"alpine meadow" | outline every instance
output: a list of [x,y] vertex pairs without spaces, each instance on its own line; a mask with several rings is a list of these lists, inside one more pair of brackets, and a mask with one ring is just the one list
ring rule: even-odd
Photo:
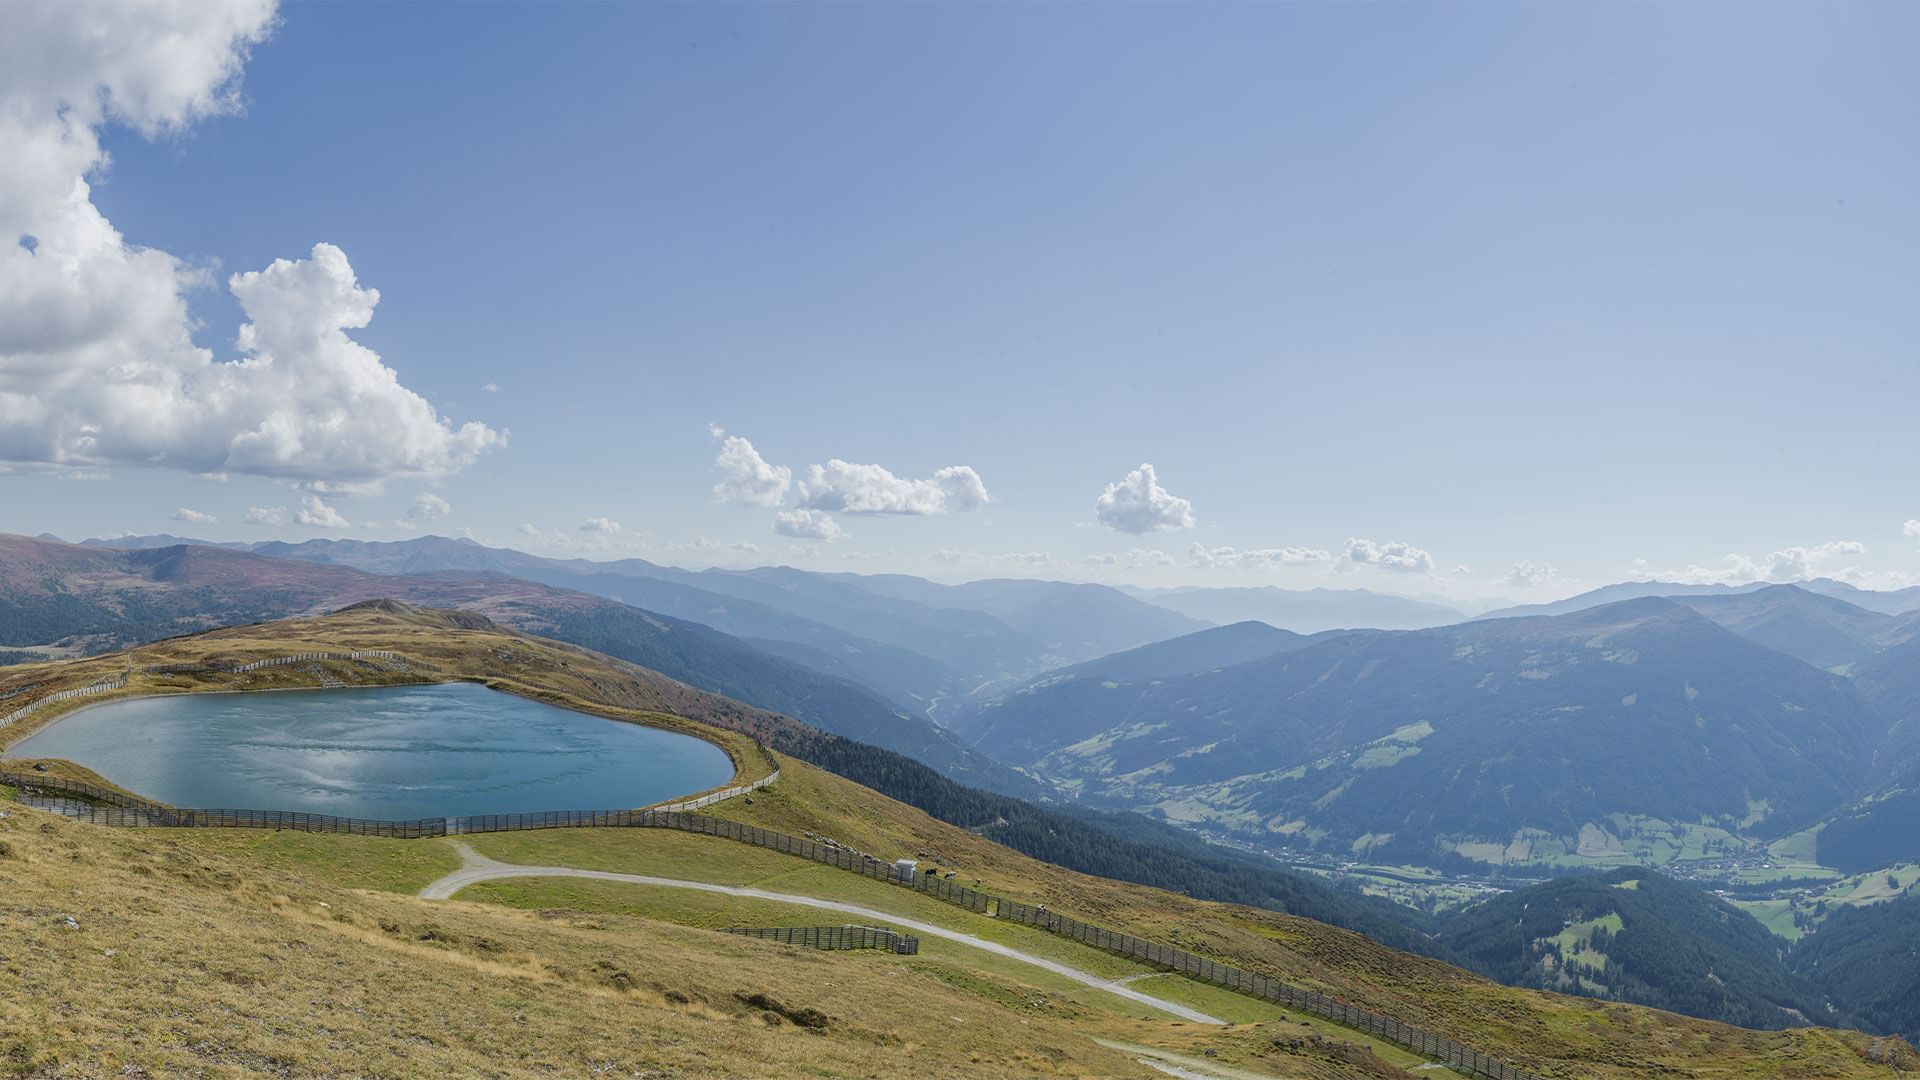
[[1204,1080],[1867,1080],[1920,1074],[1920,370],[1913,240],[1920,226],[1920,8],[1896,4],[1092,3],[294,3],[283,0],[12,0],[0,4],[0,1077],[1149,1078]]

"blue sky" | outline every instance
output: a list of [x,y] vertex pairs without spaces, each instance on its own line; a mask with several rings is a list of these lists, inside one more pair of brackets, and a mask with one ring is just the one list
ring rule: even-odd
[[[457,532],[542,552],[970,576],[1011,573],[1153,583],[1325,585],[1535,599],[1648,572],[1735,579],[1853,570],[1871,584],[1920,580],[1920,429],[1918,148],[1920,13],[1894,5],[311,5],[289,6],[246,61],[237,109],[210,109],[153,136],[103,115],[91,201],[128,242],[182,259],[194,344],[230,361],[244,316],[225,279],[335,244],[379,302],[367,327],[347,329],[443,418],[506,437],[330,474],[332,452],[264,466],[144,465],[150,446],[94,460],[14,449],[0,529],[77,536],[164,531],[222,539]],[[715,424],[792,476],[778,503],[718,499]],[[832,460],[884,467],[918,513],[850,513],[875,476],[807,478]],[[1166,498],[1099,517],[1095,500],[1147,462]],[[921,498],[949,466],[972,468],[992,501]],[[833,541],[777,535],[774,520],[806,504],[802,531],[844,533]]]

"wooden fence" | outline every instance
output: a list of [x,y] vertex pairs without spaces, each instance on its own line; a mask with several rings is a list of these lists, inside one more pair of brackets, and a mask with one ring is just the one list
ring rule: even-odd
[[356,650],[349,652],[336,652],[322,651],[301,653],[259,660],[222,669],[237,673],[243,673],[270,667],[310,661],[341,660],[356,660],[374,658],[396,660],[401,658],[398,653],[385,650]]
[[920,939],[880,928],[853,925],[837,926],[751,928],[728,928],[724,932],[826,950],[876,949],[903,955],[918,954]]
[[999,898],[995,910],[996,917],[1034,926],[1102,950],[1115,953],[1250,996],[1262,998],[1320,1016],[1395,1043],[1471,1075],[1496,1080],[1542,1080],[1536,1074],[1508,1065],[1448,1038],[1409,1026],[1387,1016],[1175,948],[1088,924],[1036,906]]
[[[663,828],[721,837],[804,858],[923,893],[971,911],[1039,928],[1093,947],[1250,996],[1280,1004],[1366,1032],[1483,1080],[1545,1080],[1537,1074],[1512,1066],[1451,1039],[1324,995],[1171,947],[1102,928],[1045,909],[959,885],[935,873],[907,869],[830,841],[804,839],[740,823],[678,810],[572,811],[409,821],[373,821],[288,812],[229,810],[182,810],[167,808],[79,781],[0,771],[0,784],[35,791],[82,796],[108,805],[54,799],[32,800],[71,817],[104,825],[141,827],[264,828],[391,837],[405,839],[471,833],[574,827],[630,827]],[[744,788],[763,786],[771,777]]]
[[[319,660],[401,659],[400,654],[386,650],[357,650],[349,652],[309,652],[265,659],[237,665],[166,664],[145,669],[153,674],[210,667],[233,673],[242,673],[268,667]],[[6,727],[46,706],[79,697],[96,695],[124,688],[131,673],[131,666],[128,672],[118,678],[49,695],[0,716],[0,728]]]
[[124,688],[128,676],[123,674],[119,678],[55,693],[26,704],[0,717],[0,728],[6,727],[46,706],[80,697],[91,696]]

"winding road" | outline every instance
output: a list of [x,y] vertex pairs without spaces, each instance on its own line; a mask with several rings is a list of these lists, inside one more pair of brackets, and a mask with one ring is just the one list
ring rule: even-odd
[[463,867],[427,885],[418,894],[425,899],[447,900],[469,885],[496,879],[524,877],[573,877],[649,886],[687,889],[772,901],[839,912],[886,925],[909,929],[923,936],[952,941],[1045,970],[1090,987],[1196,1023],[1225,1024],[1223,1020],[1191,1008],[1132,989],[1127,983],[1140,976],[1110,979],[969,934],[853,904],[800,895],[771,892],[752,888],[667,878],[563,867],[500,863],[480,855],[464,842],[452,844],[463,860]]

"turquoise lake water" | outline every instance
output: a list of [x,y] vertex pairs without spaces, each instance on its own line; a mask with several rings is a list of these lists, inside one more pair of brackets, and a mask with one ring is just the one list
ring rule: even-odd
[[10,757],[70,759],[141,795],[181,807],[292,810],[365,818],[399,819],[558,810],[633,808],[723,784],[733,775],[731,760],[719,747],[689,735],[594,717],[466,683],[429,686],[177,696],[111,702],[68,716],[8,749]]

